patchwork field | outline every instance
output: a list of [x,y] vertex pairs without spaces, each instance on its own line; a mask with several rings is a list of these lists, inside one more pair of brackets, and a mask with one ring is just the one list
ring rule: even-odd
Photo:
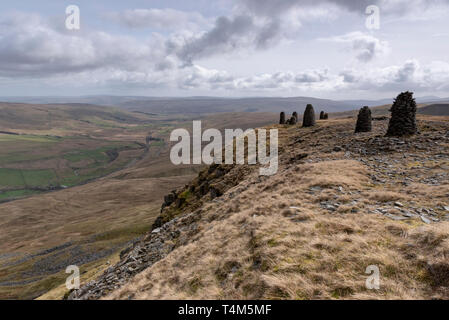
[[[143,114],[124,112],[114,108],[80,105],[51,105],[41,106],[18,104],[0,104],[1,117],[0,122],[0,202],[8,201],[26,196],[75,186],[106,175],[123,168],[135,159],[143,156],[149,149],[144,140],[149,133],[148,128],[160,129],[152,123],[155,119]],[[163,147],[163,140],[158,145],[153,147]]]

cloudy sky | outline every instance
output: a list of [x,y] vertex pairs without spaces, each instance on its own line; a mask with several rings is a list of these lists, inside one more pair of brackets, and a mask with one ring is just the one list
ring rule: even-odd
[[[449,0],[197,0],[193,1],[149,0],[105,1],[20,0],[0,2],[0,96],[71,95],[69,96],[100,94],[158,96],[308,96],[337,99],[372,99],[389,98],[404,90],[413,90],[417,96],[435,95],[449,98]],[[70,5],[77,5],[80,10],[80,30],[67,30],[66,25],[66,8]],[[372,22],[374,17],[366,13],[366,8],[373,5],[380,9],[380,27],[376,29],[366,27],[367,18]]]

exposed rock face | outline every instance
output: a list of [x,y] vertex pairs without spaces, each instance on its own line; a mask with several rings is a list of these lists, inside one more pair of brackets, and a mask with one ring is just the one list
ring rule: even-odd
[[372,117],[370,108],[368,106],[364,106],[364,107],[360,109],[357,120],[356,126],[355,133],[364,132],[371,132],[372,130]]
[[171,193],[165,196],[164,197],[164,203],[162,204],[161,211],[161,213],[164,208],[169,206],[176,201],[176,190],[173,190]]
[[395,100],[393,105],[391,109],[391,118],[389,123],[389,127],[387,132],[387,136],[397,136],[412,135],[417,133],[416,118],[416,114],[417,108],[415,100],[413,97],[413,93],[408,91],[400,94],[398,96]]
[[70,293],[67,300],[89,300],[98,299],[104,296],[123,285],[133,277],[158,261],[164,258],[177,247],[184,245],[198,232],[199,226],[197,222],[201,217],[201,212],[198,210],[193,213],[176,218],[149,233],[145,238],[137,242],[131,247],[124,250],[120,253],[120,262],[116,265],[109,268],[96,280],[88,283],[77,290]]
[[315,125],[316,124],[314,108],[313,107],[311,104],[308,104],[305,110],[303,120],[303,127],[310,127]]
[[322,111],[321,110],[319,119],[322,120],[324,119],[324,115],[325,115],[324,111]]
[[281,112],[280,115],[280,122],[278,123],[282,124],[285,124],[286,120],[285,116],[285,112]]

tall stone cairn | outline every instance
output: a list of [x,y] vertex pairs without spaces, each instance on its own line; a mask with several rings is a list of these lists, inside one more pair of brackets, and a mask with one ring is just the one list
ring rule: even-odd
[[315,125],[316,123],[315,114],[313,106],[310,104],[308,104],[305,110],[303,120],[303,127],[310,127]]
[[364,132],[371,132],[372,130],[372,116],[370,108],[368,106],[364,106],[364,107],[360,109],[357,120],[356,126],[355,133]]
[[324,119],[324,115],[325,115],[324,111],[321,111],[320,114],[319,119],[322,120]]
[[416,114],[417,108],[415,100],[413,97],[413,93],[408,91],[400,94],[398,96],[395,100],[393,105],[391,109],[391,117],[387,133],[387,136],[397,136],[412,135],[417,133],[416,118]]
[[285,124],[286,121],[285,116],[285,112],[281,112],[280,115],[280,122],[278,123],[282,124]]

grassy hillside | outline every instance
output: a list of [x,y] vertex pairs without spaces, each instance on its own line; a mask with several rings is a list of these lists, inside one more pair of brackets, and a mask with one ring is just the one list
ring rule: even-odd
[[[67,266],[73,264],[80,266],[84,278],[93,276],[116,262],[119,251],[148,232],[159,213],[164,195],[190,181],[202,167],[174,166],[169,160],[169,133],[176,128],[191,128],[191,119],[185,116],[169,117],[119,111],[113,108],[90,106],[71,106],[2,104],[2,109],[9,118],[0,128],[0,201],[9,201],[0,204],[0,299],[28,299],[37,297],[63,285],[67,276],[64,271]],[[205,128],[215,126],[248,127],[272,122],[273,114],[224,114],[208,117],[203,123]],[[58,115],[58,121],[49,121],[44,114]],[[65,291],[49,295],[62,298]],[[156,139],[147,145],[146,139],[150,136]]]
[[[449,244],[448,180],[449,118],[420,117],[418,123],[420,135],[402,139],[384,137],[388,121],[375,121],[373,133],[354,134],[355,119],[320,120],[315,128],[272,126],[280,130],[280,167],[276,176],[260,177],[256,166],[212,166],[204,170],[188,185],[175,194],[176,201],[162,212],[169,222],[156,229],[124,254],[119,264],[112,267],[95,282],[80,291],[81,298],[134,299],[412,299],[449,298],[448,266]],[[381,284],[379,290],[370,290],[365,286],[367,266],[379,267]],[[124,278],[119,270],[129,267],[136,271]],[[128,282],[118,290],[113,289],[118,280]],[[198,186],[206,183],[211,187],[208,192]]]
[[433,105],[428,105],[424,107],[419,109],[418,112],[421,114],[436,116],[449,116],[449,104],[431,104]]

